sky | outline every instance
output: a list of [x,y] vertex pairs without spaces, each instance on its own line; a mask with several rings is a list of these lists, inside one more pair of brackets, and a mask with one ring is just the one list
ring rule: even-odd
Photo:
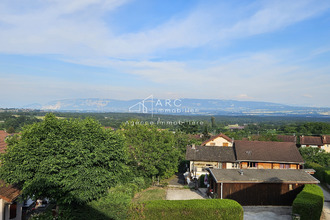
[[0,0],[0,107],[20,107],[34,103],[45,104],[51,101],[64,99],[87,98],[117,99],[121,100],[142,99],[150,95],[163,99],[186,98],[216,99],[272,102],[299,106],[330,107],[330,1],[312,0],[287,1],[277,0],[252,1],[202,0],[37,0]]

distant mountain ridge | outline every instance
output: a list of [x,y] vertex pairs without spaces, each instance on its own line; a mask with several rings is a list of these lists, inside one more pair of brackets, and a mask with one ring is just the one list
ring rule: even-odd
[[299,107],[287,105],[268,102],[248,101],[223,100],[215,99],[191,99],[185,98],[181,99],[171,100],[153,98],[141,100],[121,100],[109,99],[89,98],[87,99],[69,99],[53,101],[43,105],[35,103],[24,107],[25,108],[37,109],[51,111],[68,111],[91,112],[126,112],[164,114],[207,115],[291,115],[322,116],[330,117],[330,108],[303,107]]

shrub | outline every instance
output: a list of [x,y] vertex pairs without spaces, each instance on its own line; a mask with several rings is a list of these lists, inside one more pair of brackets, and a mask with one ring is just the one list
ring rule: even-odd
[[324,178],[326,183],[329,184],[330,184],[330,170],[328,169],[324,171]]
[[205,188],[208,187],[204,184],[204,180],[205,176],[203,173],[199,178],[199,187],[201,188]]
[[303,190],[298,194],[296,198],[293,202],[292,208],[292,212],[295,214],[299,214],[301,218],[301,220],[319,220],[322,212],[323,206],[324,198],[322,190],[319,186],[312,184],[306,184]]
[[322,166],[316,163],[306,163],[305,167],[308,168],[314,169],[316,171],[315,174],[312,175],[316,178],[321,182],[325,182],[325,168]]
[[162,219],[166,220],[181,219],[206,219],[210,219],[243,220],[243,209],[241,205],[234,200],[224,199],[223,200],[217,199],[213,200],[165,200],[149,201],[137,204],[132,206],[130,210],[130,214],[128,219]]

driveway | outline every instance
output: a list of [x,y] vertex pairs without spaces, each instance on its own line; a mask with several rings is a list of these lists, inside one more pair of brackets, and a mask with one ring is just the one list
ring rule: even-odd
[[189,189],[172,188],[168,188],[166,196],[166,200],[183,200],[200,199],[205,199],[206,197],[206,195],[200,191],[199,190]]
[[324,196],[324,202],[323,211],[321,219],[324,220],[330,220],[330,194],[327,190],[323,188],[323,186],[319,184],[319,185],[321,188],[323,192]]
[[290,206],[243,206],[244,212],[244,220],[290,220],[293,218],[291,217],[292,207]]

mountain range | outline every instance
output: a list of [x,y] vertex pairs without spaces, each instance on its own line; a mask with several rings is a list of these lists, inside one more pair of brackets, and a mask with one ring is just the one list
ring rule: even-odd
[[38,104],[25,105],[24,108],[44,110],[47,111],[64,111],[87,112],[132,112],[137,113],[170,114],[199,115],[265,115],[282,116],[286,115],[319,116],[330,117],[330,108],[324,107],[301,107],[267,102],[245,101],[210,99],[190,99],[186,98],[180,99],[160,99],[149,97],[143,100],[129,100],[101,99],[97,98],[81,99],[69,99],[53,101],[44,105]]

